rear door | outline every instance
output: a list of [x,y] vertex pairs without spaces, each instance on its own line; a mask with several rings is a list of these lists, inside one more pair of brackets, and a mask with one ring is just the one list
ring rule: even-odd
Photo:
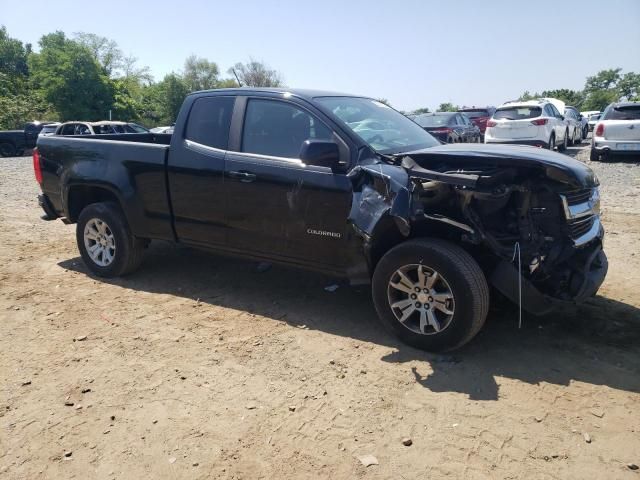
[[538,126],[531,122],[542,115],[542,107],[529,105],[523,105],[521,106],[511,106],[499,109],[494,113],[493,118],[497,125],[492,129],[493,137],[508,140],[513,140],[535,138],[538,136]]
[[[619,106],[617,108],[611,107],[606,111],[602,118],[605,122],[604,137],[608,140],[612,140],[631,141],[635,142],[640,141],[640,102],[637,105]],[[620,145],[618,149],[625,150],[640,150],[639,146],[631,144]]]
[[348,153],[346,145],[324,121],[302,104],[273,98],[245,97],[243,111],[243,127],[234,150],[227,153],[225,165],[225,185],[229,247],[261,257],[277,258],[294,263],[319,265],[328,269],[339,269],[344,262],[348,215],[351,205],[351,183],[344,173],[334,173],[328,168],[302,164],[299,158],[302,143],[308,139],[330,139],[342,144]]
[[224,163],[228,142],[230,125],[236,97],[219,95],[198,97],[194,100],[189,111],[188,116],[173,136],[167,167],[170,198],[172,203],[175,231],[179,240],[200,245],[222,246],[226,244],[225,209],[225,194],[223,188]]

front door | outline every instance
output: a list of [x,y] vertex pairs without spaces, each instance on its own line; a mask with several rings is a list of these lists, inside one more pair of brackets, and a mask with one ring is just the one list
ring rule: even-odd
[[227,153],[225,164],[225,189],[227,205],[228,247],[245,252],[252,252],[258,256],[273,257],[299,264],[316,264],[330,268],[344,265],[345,237],[347,230],[347,219],[351,205],[351,183],[344,173],[335,173],[328,168],[302,164],[298,156],[303,142],[308,139],[334,139],[334,133],[316,117],[304,108],[288,101],[257,98],[251,98],[247,101],[239,151]]

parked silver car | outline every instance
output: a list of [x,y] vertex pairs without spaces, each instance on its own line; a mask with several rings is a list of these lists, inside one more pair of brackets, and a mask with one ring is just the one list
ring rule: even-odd
[[590,159],[593,161],[606,160],[611,154],[636,156],[640,159],[640,102],[621,102],[611,104],[606,108],[595,126],[592,137]]

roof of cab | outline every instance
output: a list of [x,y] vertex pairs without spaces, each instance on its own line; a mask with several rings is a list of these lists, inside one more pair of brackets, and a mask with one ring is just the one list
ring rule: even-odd
[[343,93],[309,89],[285,88],[248,87],[239,87],[237,88],[232,88],[208,90],[198,91],[190,93],[189,95],[201,95],[211,93],[215,93],[243,95],[254,93],[271,93],[280,94],[284,96],[294,96],[310,100],[319,97],[355,97],[370,98],[360,95],[355,95]]

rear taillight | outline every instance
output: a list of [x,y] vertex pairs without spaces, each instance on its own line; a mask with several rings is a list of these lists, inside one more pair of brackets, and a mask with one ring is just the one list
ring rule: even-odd
[[42,185],[42,173],[40,161],[40,157],[39,152],[37,147],[33,149],[33,165],[35,177],[38,184]]
[[548,119],[544,118],[540,118],[542,119],[538,119],[531,121],[531,124],[538,126],[546,125],[548,123]]
[[596,126],[595,131],[595,136],[604,136],[604,124],[602,123],[600,123]]
[[493,120],[489,120],[487,123],[487,127],[495,127],[497,124],[497,122]]

